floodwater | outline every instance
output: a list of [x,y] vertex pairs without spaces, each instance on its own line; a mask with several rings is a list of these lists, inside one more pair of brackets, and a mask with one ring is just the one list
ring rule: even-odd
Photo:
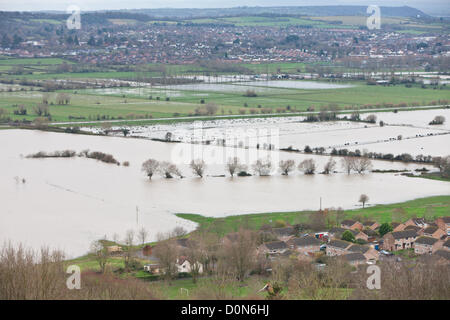
[[301,89],[334,89],[349,88],[354,87],[354,85],[348,84],[336,84],[324,82],[314,81],[306,81],[284,80],[271,80],[267,81],[253,81],[241,83],[246,85],[274,87],[278,88]]
[[[316,159],[319,172],[329,157],[303,155],[294,153],[176,143],[164,143],[141,139],[79,135],[23,130],[1,130],[0,135],[0,191],[1,197],[0,226],[0,241],[9,240],[37,248],[43,245],[62,249],[72,258],[86,253],[92,240],[106,236],[110,239],[117,233],[122,239],[128,229],[136,230],[144,225],[150,232],[151,239],[155,239],[158,232],[164,232],[181,225],[189,231],[195,228],[194,224],[176,217],[174,213],[194,213],[218,217],[232,214],[319,209],[320,197],[324,207],[342,207],[348,209],[357,207],[359,195],[364,192],[369,195],[371,204],[400,202],[416,198],[450,193],[449,183],[424,179],[415,179],[393,174],[369,173],[364,175],[346,174],[338,167],[339,172],[329,176],[318,174],[306,177],[298,171],[287,177],[276,172],[270,177],[214,177],[225,173],[223,161],[235,155],[249,164],[255,159],[269,157],[275,164],[281,159],[294,159],[297,163],[306,158]],[[39,151],[54,151],[63,149],[100,151],[113,154],[118,161],[130,161],[130,167],[112,165],[85,158],[57,159],[27,159],[25,155]],[[141,171],[141,163],[149,158],[176,162],[186,178],[169,180],[156,176],[150,182]],[[188,167],[189,159],[203,157],[208,164],[207,176],[202,179],[194,177]],[[424,166],[383,161],[373,161],[374,169],[412,170]]]
[[[414,156],[419,155],[445,156],[450,154],[450,109],[433,109],[417,111],[383,112],[374,113],[377,117],[378,121],[382,120],[386,125],[382,127],[378,124],[344,121],[304,123],[304,117],[251,118],[243,119],[226,119],[196,122],[129,127],[132,136],[163,139],[168,131],[173,134],[173,139],[189,143],[199,141],[210,141],[213,145],[223,138],[228,146],[238,146],[241,142],[243,146],[255,147],[259,143],[261,148],[265,142],[272,144],[277,148],[291,148],[303,150],[308,144],[311,148],[322,147],[329,153],[333,148],[344,149],[398,154],[409,153]],[[447,120],[443,125],[428,125],[438,115],[444,116]],[[85,130],[95,132],[101,132],[100,128],[89,128]],[[362,119],[369,114],[361,114]]]
[[264,93],[268,92],[275,93],[275,92],[282,93],[286,91],[280,91],[283,89],[337,89],[354,87],[354,85],[348,84],[336,84],[324,82],[314,81],[277,80],[271,80],[267,81],[259,80],[257,81],[235,82],[229,84],[223,83],[206,83],[157,86],[157,87],[161,88],[165,87],[170,89],[185,90],[196,90],[222,92],[244,92],[248,90],[253,90],[257,93]]

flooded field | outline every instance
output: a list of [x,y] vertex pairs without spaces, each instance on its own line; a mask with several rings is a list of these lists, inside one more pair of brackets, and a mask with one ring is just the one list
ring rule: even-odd
[[[238,119],[206,121],[199,123],[180,123],[168,125],[158,125],[130,127],[131,135],[139,137],[164,139],[167,132],[172,132],[172,139],[190,143],[195,142],[208,141],[212,144],[222,143],[225,139],[225,145],[230,146],[256,147],[259,143],[261,148],[266,143],[273,144],[275,148],[291,148],[303,150],[305,146],[325,148],[328,153],[334,148],[375,152],[394,153],[394,154],[409,153],[414,156],[421,154],[425,155],[442,156],[450,154],[450,121],[446,121],[443,125],[428,125],[435,116],[441,115],[450,120],[450,112],[450,109],[390,112],[376,112],[377,120],[386,123],[382,128],[379,124],[372,124],[361,122],[344,121],[303,123],[304,117],[283,117],[260,119]],[[85,129],[94,132],[101,132],[97,127]],[[363,119],[368,114],[362,114]]]
[[263,86],[280,88],[299,89],[333,89],[350,88],[354,86],[350,84],[335,84],[323,82],[315,81],[306,81],[284,80],[272,80],[268,81],[253,81],[241,83],[250,86]]
[[[324,207],[342,207],[348,209],[357,207],[359,195],[364,192],[370,196],[370,205],[397,202],[428,196],[450,194],[449,183],[425,179],[414,179],[395,174],[380,173],[354,174],[348,175],[338,166],[339,172],[328,176],[320,174],[305,176],[298,171],[287,177],[275,172],[269,177],[225,177],[224,163],[229,157],[237,156],[244,162],[250,164],[257,158],[269,157],[275,165],[280,159],[293,159],[298,163],[307,158],[315,159],[320,172],[328,157],[297,154],[284,152],[176,143],[164,143],[142,139],[77,135],[21,130],[1,130],[0,143],[2,150],[0,157],[0,193],[2,197],[2,210],[0,214],[0,241],[9,240],[21,242],[36,248],[46,245],[63,249],[71,256],[79,256],[87,251],[92,240],[106,236],[111,239],[115,233],[122,238],[127,230],[145,226],[150,232],[151,238],[155,239],[157,233],[167,231],[178,225],[191,231],[196,225],[176,217],[173,213],[196,213],[211,216],[220,216],[247,213],[319,209],[320,197]],[[27,159],[26,155],[40,151],[51,151],[69,149],[79,152],[85,149],[110,153],[119,161],[130,161],[131,165],[127,167],[108,164],[85,158],[55,159]],[[141,171],[141,163],[148,158],[176,162],[185,177],[181,179],[164,179],[157,176],[150,182]],[[202,158],[208,163],[207,176],[202,179],[194,177],[188,166],[191,158]],[[373,169],[414,170],[422,165],[383,161],[373,161]]]

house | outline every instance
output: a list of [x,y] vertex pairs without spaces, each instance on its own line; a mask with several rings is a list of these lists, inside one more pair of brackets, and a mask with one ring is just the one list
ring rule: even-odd
[[153,274],[158,274],[162,273],[162,271],[160,265],[155,263],[156,264],[148,264],[144,265],[144,271],[146,271]]
[[408,220],[404,223],[405,225],[406,226],[413,225],[417,226],[421,228],[425,228],[429,226],[428,225],[425,220],[424,218],[412,218]]
[[282,254],[289,250],[287,243],[283,241],[273,241],[271,242],[267,242],[261,245],[260,249],[259,247],[260,252],[262,252],[268,254]]
[[353,252],[340,256],[351,265],[355,266],[366,263],[366,259],[364,255],[362,253],[358,252]]
[[395,251],[412,248],[414,247],[414,243],[417,237],[416,231],[412,230],[405,230],[403,231],[391,232],[387,234],[383,237],[383,250]]
[[329,238],[332,239],[341,239],[343,233],[348,230],[355,236],[359,233],[359,231],[348,229],[343,228],[339,227],[333,227],[329,232]]
[[349,252],[346,249],[352,245],[352,243],[346,241],[340,240],[332,240],[327,244],[326,253],[327,256],[336,256],[343,255]]
[[152,251],[153,247],[149,245],[145,245],[142,250],[142,255],[145,256],[150,256],[152,255]]
[[278,240],[283,241],[287,241],[295,236],[295,232],[294,227],[290,226],[286,227],[280,228],[272,228],[272,234],[273,232],[278,239]]
[[[366,228],[360,232],[364,234],[367,236],[367,242],[375,242],[378,237],[379,236],[377,232],[372,229],[368,228]],[[360,237],[360,238],[364,239],[366,237],[364,236]],[[356,236],[354,237],[357,239],[359,238]]]
[[438,227],[445,232],[446,232],[447,236],[450,236],[450,216],[446,216],[448,217],[443,217],[437,218],[435,222]]
[[183,273],[184,272],[189,273],[192,271],[192,267],[195,265],[198,267],[198,271],[199,273],[203,273],[203,267],[201,263],[199,262],[195,262],[195,264],[192,264],[187,258],[188,257],[181,256],[183,257],[178,258],[175,265],[176,266],[179,273]]
[[417,238],[414,245],[414,252],[417,254],[431,254],[437,250],[442,247],[442,241],[439,241],[439,240],[432,237],[424,236]]
[[439,240],[440,239],[447,236],[446,232],[436,226],[431,226],[424,229],[423,234],[425,236],[434,238]]
[[363,225],[359,222],[354,220],[345,220],[341,222],[341,227],[345,229],[357,230],[361,230],[363,229]]
[[405,227],[404,230],[414,230],[418,236],[422,236],[424,232],[424,229],[415,225],[409,225]]
[[348,249],[349,252],[358,252],[364,255],[366,261],[371,261],[376,262],[379,258],[379,252],[373,248],[367,245],[359,245],[355,244],[351,246]]
[[367,221],[363,223],[364,228],[367,228],[372,230],[376,230],[380,225],[378,222],[372,221]]
[[364,233],[362,231],[360,232],[356,235],[355,234],[355,239],[356,239],[359,240],[357,239],[364,240],[366,242],[368,242],[368,238],[369,239],[368,235]]
[[405,224],[401,223],[393,222],[392,224],[391,222],[392,229],[393,227],[393,232],[396,232],[405,230],[406,226]]
[[320,252],[321,241],[314,237],[310,236],[305,236],[307,237],[298,238],[294,238],[288,241],[288,244],[290,248],[300,253],[308,254],[313,253]]

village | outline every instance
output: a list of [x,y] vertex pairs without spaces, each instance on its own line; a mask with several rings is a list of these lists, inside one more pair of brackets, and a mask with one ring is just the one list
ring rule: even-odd
[[[260,239],[272,239],[272,241],[263,242],[255,248],[255,255],[267,259],[269,263],[266,271],[270,271],[270,263],[284,259],[293,258],[303,262],[313,263],[318,269],[326,267],[325,258],[338,259],[354,267],[377,264],[379,260],[394,260],[401,261],[402,256],[413,258],[425,255],[435,258],[437,264],[448,265],[450,261],[450,216],[437,218],[433,221],[427,221],[423,218],[411,218],[402,223],[395,222],[382,225],[374,221],[367,220],[363,222],[348,219],[341,222],[340,226],[334,227],[327,231],[307,233],[301,232],[299,226],[288,226],[280,228],[265,226],[258,231]],[[188,236],[175,239],[173,251],[178,253],[173,262],[177,273],[188,274],[194,270],[200,274],[205,271],[201,261],[193,260],[189,253],[192,252],[192,247],[200,245],[194,240],[190,240]],[[150,274],[159,275],[164,275],[165,271],[164,267],[152,251],[157,244],[143,246],[141,250],[136,252],[136,257],[153,262],[143,265],[143,269]],[[235,242],[239,235],[231,232],[220,240],[219,246]],[[121,245],[112,245],[105,247],[112,256],[120,256],[123,252]]]

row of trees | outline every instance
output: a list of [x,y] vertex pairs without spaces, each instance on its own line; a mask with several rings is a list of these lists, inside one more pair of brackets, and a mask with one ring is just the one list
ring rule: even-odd
[[[142,165],[142,171],[151,179],[156,174],[160,174],[163,178],[183,177],[182,173],[175,164],[165,161],[160,162],[154,159],[148,159]],[[287,176],[297,168],[301,172],[308,175],[316,174],[317,169],[317,165],[314,159],[306,159],[300,162],[297,166],[294,160],[290,159],[288,160],[281,160],[278,165],[278,169],[281,174]],[[362,174],[372,168],[372,164],[371,160],[365,157],[356,158],[354,157],[344,157],[341,161],[341,167],[349,174],[353,171]],[[251,174],[247,173],[248,166],[242,163],[238,157],[229,158],[225,166],[227,171],[232,178],[234,175],[243,176],[247,176]],[[255,175],[266,176],[271,174],[274,168],[273,162],[269,158],[265,159],[259,159],[254,162],[251,167]],[[190,162],[190,167],[194,175],[202,178],[205,174],[207,166],[204,160],[200,159],[195,159]],[[322,174],[330,174],[336,171],[337,163],[331,156],[323,167]]]

